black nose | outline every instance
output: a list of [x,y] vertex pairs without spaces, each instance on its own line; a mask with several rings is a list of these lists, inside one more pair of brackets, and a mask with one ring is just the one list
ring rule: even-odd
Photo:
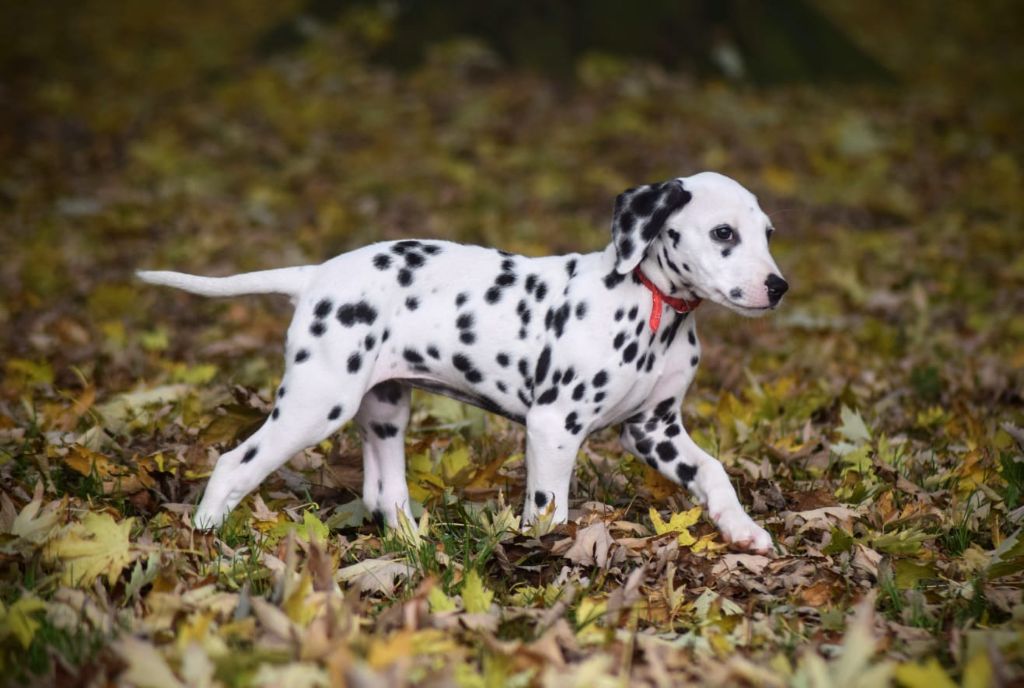
[[778,302],[787,291],[789,287],[788,283],[778,275],[773,273],[768,276],[765,283],[771,305],[775,306]]

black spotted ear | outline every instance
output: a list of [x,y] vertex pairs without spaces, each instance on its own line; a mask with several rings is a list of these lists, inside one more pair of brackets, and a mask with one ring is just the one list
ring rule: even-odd
[[626,190],[616,198],[612,226],[612,240],[616,250],[616,271],[620,274],[628,274],[641,262],[648,247],[661,230],[668,217],[689,202],[691,195],[684,187],[682,181],[676,179],[661,183],[641,186]]

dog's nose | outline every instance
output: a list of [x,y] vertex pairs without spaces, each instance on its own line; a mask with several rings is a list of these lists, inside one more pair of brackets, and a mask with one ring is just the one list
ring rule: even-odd
[[772,273],[767,278],[765,282],[767,289],[769,300],[772,306],[776,305],[778,302],[787,291],[789,287],[788,283],[777,274]]

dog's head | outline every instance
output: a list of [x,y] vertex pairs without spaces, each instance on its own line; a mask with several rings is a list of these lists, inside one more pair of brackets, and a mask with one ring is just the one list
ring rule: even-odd
[[778,304],[788,287],[769,251],[769,241],[774,230],[768,217],[759,207],[756,197],[732,179],[713,172],[704,172],[692,176],[629,189],[616,198],[612,231],[617,273],[627,274],[640,265],[646,276],[668,295],[709,299],[744,315],[760,315]]

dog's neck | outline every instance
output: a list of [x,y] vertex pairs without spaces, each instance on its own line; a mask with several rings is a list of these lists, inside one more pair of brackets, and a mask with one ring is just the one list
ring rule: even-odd
[[[649,281],[663,294],[670,297],[687,301],[699,301],[701,297],[693,290],[692,283],[687,280],[681,266],[673,264],[671,266],[664,264],[667,253],[662,250],[660,237],[648,249],[644,258],[639,265],[639,268]],[[659,261],[659,256],[663,257]]]

